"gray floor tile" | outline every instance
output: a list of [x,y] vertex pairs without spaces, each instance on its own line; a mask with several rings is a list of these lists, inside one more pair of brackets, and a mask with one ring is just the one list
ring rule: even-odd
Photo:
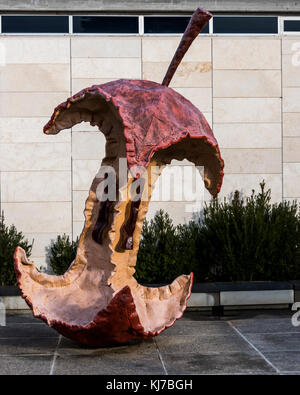
[[171,327],[162,332],[160,336],[188,336],[209,335],[211,336],[216,335],[231,335],[235,334],[233,329],[227,322],[219,321],[211,322],[213,321],[178,321]]
[[300,374],[300,352],[298,351],[290,351],[288,352],[270,352],[272,353],[265,352],[264,354],[267,359],[278,369],[281,371],[288,372],[288,371],[293,372],[299,372]]
[[101,375],[141,375],[143,374],[147,375],[151,374],[158,375],[163,375],[164,373],[161,362],[156,354],[151,358],[144,358],[136,356],[134,359],[130,358],[112,358],[96,356],[76,356],[71,356],[58,357],[55,363],[54,374],[57,375]]
[[203,354],[199,353],[181,354],[163,354],[163,360],[167,370],[168,374],[221,374],[273,374],[277,372],[258,355],[254,355],[253,353],[243,353],[238,352],[234,353],[228,353],[224,354],[216,353]]
[[209,336],[205,335],[193,336],[161,336],[156,338],[156,339],[160,352],[168,354],[173,353],[182,353],[186,354],[191,353],[208,353],[221,352],[225,353],[232,352],[252,352],[253,349],[238,335],[233,334],[231,335],[221,335]]
[[267,318],[261,319],[256,319],[250,318],[252,319],[247,319],[241,320],[231,321],[232,325],[238,329],[244,334],[253,333],[298,333],[300,336],[300,327],[294,327],[291,322],[291,318],[283,319],[265,319]]
[[101,347],[97,348],[85,346],[65,338],[62,338],[60,345],[57,351],[60,356],[74,355],[75,356],[89,356],[93,357],[97,356],[102,357],[113,357],[127,359],[133,358],[137,355],[147,358],[152,355],[157,353],[156,346],[153,339],[146,340],[141,342],[133,342],[130,344],[122,345],[111,347]]
[[14,356],[16,357],[11,356],[7,357],[8,356],[2,357],[0,355],[0,375],[48,375],[50,371],[51,363],[54,357],[50,356]]
[[0,356],[7,355],[18,355],[35,354],[44,355],[49,354],[53,354],[58,342],[58,338],[51,337],[53,338],[18,338],[0,339]]
[[249,334],[245,335],[248,340],[256,347],[262,352],[285,351],[294,351],[298,350],[300,353],[300,338],[299,334],[296,333],[292,334]]
[[164,375],[164,370],[158,354],[157,347],[169,373],[177,375],[184,374],[275,374],[276,372],[253,347],[238,334],[229,323],[239,330],[246,339],[254,344],[275,367],[286,374],[300,371],[300,330],[291,325],[291,315],[289,311],[280,312],[275,311],[233,312],[220,319],[202,315],[197,312],[187,313],[170,328],[154,339],[111,347],[93,348],[82,345],[62,337],[58,349],[59,334],[29,314],[7,314],[7,327],[0,327],[0,374],[49,374],[54,352],[57,348],[57,355],[54,374],[103,374],[107,375],[130,374],[151,374]]
[[4,327],[0,326],[0,338],[4,338],[23,337],[29,338],[34,337],[32,338],[51,337],[58,337],[58,333],[53,329],[49,327],[43,323],[24,323],[12,324],[8,323],[8,325]]

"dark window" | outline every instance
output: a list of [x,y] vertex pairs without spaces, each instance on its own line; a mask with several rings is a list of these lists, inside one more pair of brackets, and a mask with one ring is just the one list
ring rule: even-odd
[[[149,34],[158,34],[179,33],[183,33],[185,30],[190,19],[190,17],[144,17],[144,33]],[[209,28],[208,23],[202,31],[202,33],[209,33]]]
[[213,18],[213,33],[221,33],[244,34],[278,34],[278,21],[277,17],[219,17],[217,16]]
[[284,23],[284,31],[289,32],[300,32],[300,20],[285,20]]
[[139,33],[138,17],[124,17],[88,16],[73,16],[73,33],[113,33],[117,34],[132,33]]
[[2,33],[69,33],[69,23],[68,16],[2,16]]

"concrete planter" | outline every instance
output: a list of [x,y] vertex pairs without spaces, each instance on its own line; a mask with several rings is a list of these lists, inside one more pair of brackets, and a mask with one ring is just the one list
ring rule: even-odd
[[286,305],[294,304],[295,298],[295,282],[265,282],[219,282],[207,284],[195,284],[193,288],[191,297],[188,304],[188,307],[210,307],[214,308],[218,307],[218,313],[222,312],[224,307],[253,306]]
[[[212,311],[218,314],[222,313],[224,307],[242,307],[246,308],[252,306],[290,305],[300,300],[300,281],[292,281],[288,282],[233,282],[199,283],[193,284],[192,293],[188,301],[188,308],[212,308]],[[25,301],[21,298],[21,294],[17,286],[2,286],[0,289],[0,297],[1,301],[5,306],[7,310],[17,310],[30,309]],[[156,287],[164,284],[153,284],[149,286]]]
[[280,282],[261,281],[257,282],[227,282],[205,283],[197,283],[193,285],[191,297],[188,302],[188,308],[211,308],[217,314],[222,313],[224,307],[229,308],[243,306],[244,308],[252,306],[273,306],[277,305],[284,306],[292,304],[296,301],[300,301],[300,281]]

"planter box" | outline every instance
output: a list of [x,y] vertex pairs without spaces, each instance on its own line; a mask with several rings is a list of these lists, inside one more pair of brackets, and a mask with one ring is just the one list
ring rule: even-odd
[[[188,307],[217,307],[232,306],[281,305],[292,304],[295,300],[294,282],[261,282],[229,282],[203,283],[194,284],[191,297],[188,303]],[[298,286],[300,291],[300,280]],[[221,310],[217,310],[218,314]]]
[[258,305],[271,305],[290,304],[294,303],[294,293],[293,284],[289,282],[235,282],[233,283],[215,283],[219,284],[220,294],[220,306]]
[[25,310],[29,309],[29,307],[25,301],[21,296],[3,296],[5,297],[0,296],[0,302],[2,302],[7,310]]
[[[205,283],[195,283],[192,289],[192,293],[188,301],[187,308],[212,308],[217,314],[221,314],[224,306],[258,306],[281,305],[289,305],[300,300],[300,281],[292,281],[288,282],[227,282]],[[17,286],[5,286],[0,288],[0,298],[7,310],[17,310],[30,309],[25,301],[21,298],[21,294]],[[147,286],[158,287],[166,284],[147,284]]]
[[219,306],[220,304],[220,297],[219,293],[195,293],[193,291],[187,303],[187,307],[210,307]]
[[290,304],[294,303],[294,290],[266,290],[264,291],[240,291],[224,292],[220,292],[220,305],[225,306],[253,305],[269,305]]

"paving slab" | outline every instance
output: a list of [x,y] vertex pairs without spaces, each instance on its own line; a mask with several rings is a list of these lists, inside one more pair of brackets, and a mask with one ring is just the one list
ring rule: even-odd
[[133,358],[137,355],[147,358],[151,357],[153,355],[157,356],[157,349],[155,343],[153,339],[146,340],[138,342],[134,342],[123,345],[116,346],[112,347],[88,347],[72,341],[63,337],[57,350],[58,355],[62,356],[80,356],[103,357],[107,357],[128,359]]
[[57,332],[53,329],[42,323],[20,323],[14,324],[8,323],[7,326],[0,326],[0,338],[14,338],[19,337],[32,338],[36,338],[53,337],[57,338],[58,336]]
[[156,352],[151,358],[139,357],[137,354],[134,359],[130,358],[106,357],[94,356],[81,356],[77,355],[67,356],[60,356],[56,358],[53,374],[58,375],[75,375],[73,374],[103,375],[163,375],[164,371],[161,363]]
[[214,317],[208,312],[188,312],[170,328],[154,339],[133,342],[119,346],[95,348],[84,346],[63,337],[39,320],[33,317],[31,313],[11,313],[7,315],[7,327],[0,327],[0,374],[76,374],[129,375],[152,374],[157,375],[172,374],[176,375],[185,374],[236,374],[300,374],[300,327],[294,327],[291,323],[292,312],[287,310],[226,311],[224,317]]
[[0,356],[0,375],[49,375],[51,365],[53,358],[52,356]]
[[53,355],[58,342],[58,338],[51,337],[53,338],[12,338],[0,339],[0,356],[21,355]]
[[286,351],[296,351],[300,352],[300,336],[296,333],[283,334],[279,333],[279,334],[273,333],[275,334],[249,334],[245,337],[261,352]]
[[269,334],[276,333],[296,333],[300,335],[300,326],[298,327],[293,326],[291,320],[291,316],[286,319],[274,318],[269,318],[255,319],[255,318],[240,320],[231,321],[232,325],[244,334],[250,334],[257,333],[255,334],[271,333]]
[[156,338],[156,342],[161,353],[164,354],[175,354],[182,353],[186,354],[195,352],[201,354],[206,353],[223,352],[221,353],[236,352],[252,352],[253,349],[240,337],[236,334],[229,335],[209,335],[187,336],[180,336],[176,335],[172,336],[161,336]]
[[186,374],[267,374],[275,374],[276,372],[271,366],[258,355],[252,352],[251,353],[243,352],[237,352],[233,353],[207,353],[203,354],[199,353],[194,353],[184,354],[186,353],[163,354],[163,360],[169,375]]
[[300,374],[300,355],[299,351],[278,352],[274,351],[276,352],[265,352],[264,354],[267,359],[279,370],[282,372],[294,372]]
[[199,336],[208,335],[212,336],[217,335],[233,335],[234,332],[231,326],[229,326],[227,322],[219,321],[177,321],[173,326],[161,333],[160,337],[169,336]]

